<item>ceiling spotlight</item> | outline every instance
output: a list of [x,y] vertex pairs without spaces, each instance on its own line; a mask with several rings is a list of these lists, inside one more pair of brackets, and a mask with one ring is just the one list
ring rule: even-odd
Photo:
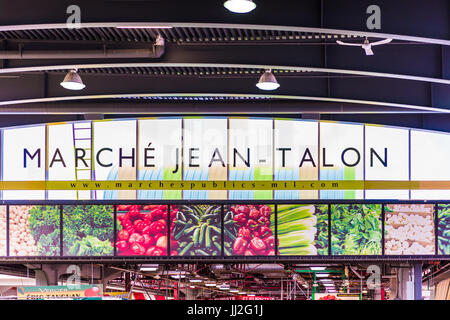
[[148,272],[151,272],[158,271],[158,267],[142,267],[141,266],[140,271]]
[[209,282],[205,282],[204,285],[207,287],[215,287],[216,285],[216,283],[212,281],[207,281]]
[[264,90],[274,90],[280,87],[275,77],[272,73],[270,69],[269,69],[264,72],[264,73],[260,78],[258,83],[256,85],[259,89]]
[[247,13],[255,9],[256,8],[256,4],[251,0],[226,0],[224,4],[225,8],[232,12],[237,13]]
[[123,25],[119,26],[116,26],[117,29],[170,29],[174,28],[172,26],[162,25],[150,25],[152,26],[146,25]]
[[320,277],[325,278],[329,276],[329,273],[318,273],[320,274],[316,274],[316,277]]
[[73,90],[80,90],[84,88],[85,88],[85,86],[82,81],[81,78],[75,69],[71,69],[67,74],[64,79],[60,84],[60,85],[66,89]]

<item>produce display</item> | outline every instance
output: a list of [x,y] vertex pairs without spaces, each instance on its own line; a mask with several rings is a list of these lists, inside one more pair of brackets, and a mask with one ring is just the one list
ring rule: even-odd
[[332,255],[382,255],[381,242],[382,236],[381,219],[381,211],[382,206],[378,204],[368,204],[364,205],[356,204],[351,204],[347,205],[331,205],[331,247]]
[[9,210],[10,226],[9,224],[10,242],[10,256],[48,256],[59,255],[59,240],[60,212],[58,206],[33,206],[10,206]]
[[224,226],[224,249],[225,255],[238,255],[253,256],[262,255],[264,256],[275,255],[275,225],[271,222],[274,215],[274,207],[265,205],[233,205],[225,207]]
[[[277,212],[277,222],[278,240],[279,244],[278,249],[280,255],[328,255],[328,205],[278,205]],[[275,218],[273,215],[271,220],[273,224]]]
[[439,254],[450,255],[450,204],[443,204],[438,206],[438,234],[437,232],[438,240],[438,244]]
[[112,205],[65,205],[63,208],[63,255],[68,256],[107,256],[113,254],[114,216],[114,211]]
[[[222,236],[221,229],[222,205],[183,205],[177,207],[177,211],[173,220],[173,229],[171,233],[171,240],[170,245],[171,251],[171,255],[186,256],[220,256],[222,253]],[[228,227],[232,219],[228,218],[226,226]],[[170,207],[172,211],[173,206]],[[230,231],[226,229],[228,233]]]
[[[166,256],[168,243],[167,237],[168,233],[167,227],[168,221],[168,205],[116,205],[118,223],[117,224],[117,239],[116,246],[118,255],[127,256]],[[178,210],[175,206],[171,206],[171,218],[174,218]],[[176,244],[172,242],[172,247],[176,249]],[[172,225],[171,230],[174,230]]]
[[401,204],[399,205],[389,205],[385,206],[385,254],[390,255],[406,255],[431,254],[435,254],[434,227],[434,218],[433,220],[434,205],[425,204]]
[[1,256],[5,256],[7,255],[7,251],[6,249],[7,245],[6,238],[6,206],[0,206],[0,258]]

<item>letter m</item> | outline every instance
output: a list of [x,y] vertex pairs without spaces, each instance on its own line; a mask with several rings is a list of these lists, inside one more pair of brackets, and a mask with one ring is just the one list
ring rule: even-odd
[[42,167],[41,166],[41,150],[39,147],[33,155],[25,148],[24,149],[23,158],[24,164],[24,168],[27,168],[27,155],[32,161],[36,156],[37,158],[38,164],[38,168]]

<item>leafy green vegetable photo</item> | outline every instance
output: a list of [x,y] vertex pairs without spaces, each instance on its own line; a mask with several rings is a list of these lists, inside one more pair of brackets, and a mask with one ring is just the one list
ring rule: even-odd
[[59,206],[31,206],[28,213],[29,215],[28,221],[29,225],[29,229],[36,243],[36,255],[41,256],[56,256],[60,254],[60,213]]
[[113,234],[114,230],[113,207],[110,205],[85,205],[79,206],[73,205],[63,206],[63,254],[66,256],[104,256],[113,254]]
[[381,246],[382,233],[381,228],[381,205],[377,204],[358,205],[351,204],[349,205],[331,205],[331,250],[333,255],[379,255],[382,253]]
[[450,204],[442,204],[438,206],[438,253],[445,255],[450,255]]
[[316,226],[317,230],[315,241],[315,247],[316,245],[318,255],[328,255],[328,205],[316,205],[316,210],[315,215],[317,218],[317,222]]

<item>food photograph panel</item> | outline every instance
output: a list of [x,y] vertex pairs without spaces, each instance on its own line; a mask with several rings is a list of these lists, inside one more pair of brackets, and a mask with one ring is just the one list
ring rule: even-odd
[[9,208],[9,256],[60,256],[60,206],[22,205],[11,205]]
[[385,255],[431,255],[435,254],[435,237],[434,214],[434,204],[387,204],[385,208]]
[[224,213],[224,256],[271,256],[275,255],[275,205],[238,205],[225,206]]
[[277,205],[277,223],[278,251],[279,255],[328,255],[328,205],[308,205]]
[[382,208],[381,204],[337,204],[331,206],[331,255],[382,255],[382,224],[381,220]]
[[112,256],[114,252],[114,209],[112,205],[63,205],[63,256],[82,256],[86,257],[95,256]]
[[438,254],[443,255],[450,255],[450,204],[439,204],[438,207],[438,230],[437,234],[438,238]]
[[[175,211],[171,220],[173,227],[170,234],[170,242],[171,256],[211,256],[213,257],[222,255],[222,205],[186,205],[174,206],[170,205],[171,211]],[[226,228],[230,228],[228,223]]]
[[0,257],[2,256],[6,256],[7,254],[7,231],[6,210],[6,206],[0,206]]
[[[117,232],[116,243],[117,255],[122,256],[167,256],[168,244],[167,231],[169,208],[167,205],[116,205],[117,219]],[[176,209],[174,208],[173,215]]]

